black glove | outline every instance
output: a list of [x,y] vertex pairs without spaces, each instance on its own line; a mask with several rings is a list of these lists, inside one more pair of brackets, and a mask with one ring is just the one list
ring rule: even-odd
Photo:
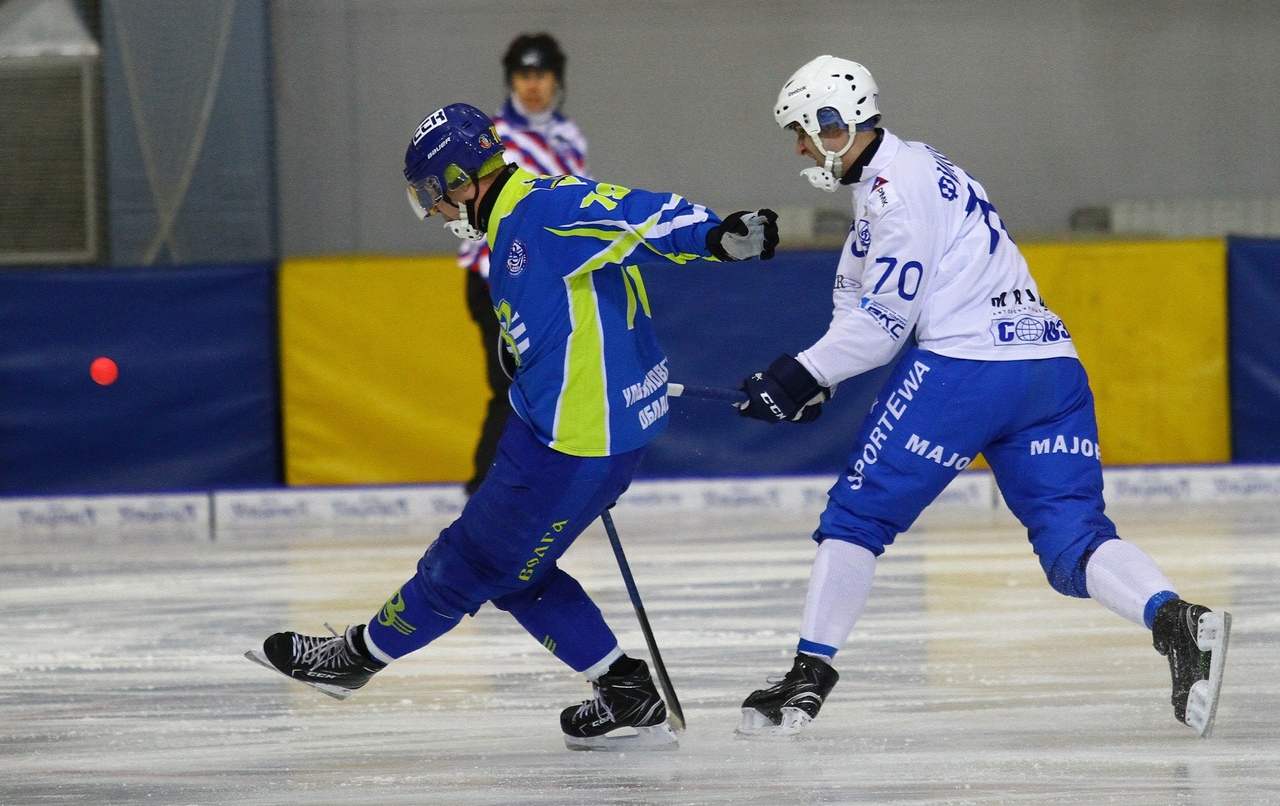
[[820,416],[822,404],[834,394],[834,388],[823,387],[796,358],[785,354],[778,357],[767,370],[747,377],[738,388],[748,394],[748,401],[737,405],[741,415],[772,423],[788,420],[800,423],[812,422]]
[[722,223],[708,232],[706,243],[708,251],[717,259],[725,262],[743,260],[758,256],[763,260],[771,259],[779,242],[776,212],[768,209],[736,212],[725,218]]

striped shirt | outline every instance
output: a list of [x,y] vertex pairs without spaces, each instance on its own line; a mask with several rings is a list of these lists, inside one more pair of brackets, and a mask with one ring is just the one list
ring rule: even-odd
[[[586,160],[587,143],[578,126],[556,110],[533,119],[520,113],[509,97],[493,119],[497,132],[505,147],[504,159],[535,175],[546,176],[571,175],[589,177]],[[459,266],[477,273],[487,281],[489,276],[489,247],[487,241],[464,241],[459,248]]]

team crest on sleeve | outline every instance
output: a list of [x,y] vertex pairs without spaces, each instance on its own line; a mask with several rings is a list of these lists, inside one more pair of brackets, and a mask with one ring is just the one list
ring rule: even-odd
[[871,242],[872,237],[868,220],[864,218],[860,218],[852,227],[853,236],[850,240],[850,246],[851,254],[856,257],[862,258],[867,255]]
[[512,244],[506,262],[506,267],[509,274],[514,277],[519,275],[524,271],[527,260],[527,249],[524,243],[520,239],[515,239]]

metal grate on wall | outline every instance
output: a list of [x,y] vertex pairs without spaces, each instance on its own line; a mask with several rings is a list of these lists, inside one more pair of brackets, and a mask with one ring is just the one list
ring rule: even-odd
[[14,69],[0,64],[0,261],[11,263],[81,262],[94,260],[97,252],[94,166],[92,159],[92,125],[87,97],[90,81],[88,64],[54,65]]
[[71,5],[64,0],[13,0],[0,6],[0,264],[93,263],[99,254],[99,225],[100,173],[96,164],[97,145],[95,119],[99,51]]
[[1094,233],[1146,237],[1189,238],[1237,235],[1275,237],[1280,235],[1280,197],[1255,197],[1251,198],[1209,198],[1170,200],[1128,200],[1078,209],[1072,213],[1070,224],[1073,232],[1085,234]]

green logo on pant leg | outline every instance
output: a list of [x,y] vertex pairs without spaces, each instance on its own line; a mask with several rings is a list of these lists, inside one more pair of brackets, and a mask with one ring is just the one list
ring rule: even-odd
[[555,652],[557,645],[550,635],[544,636],[543,644],[546,649],[553,653]]
[[378,617],[378,623],[396,630],[402,634],[408,635],[415,631],[416,627],[403,619],[400,615],[404,610],[406,606],[400,591],[400,589],[383,605]]
[[535,568],[541,561],[549,549],[551,544],[555,542],[555,535],[561,532],[568,521],[563,520],[551,524],[551,528],[545,533],[534,550],[533,555],[525,564],[518,574],[518,578],[523,581],[529,581],[532,577]]

